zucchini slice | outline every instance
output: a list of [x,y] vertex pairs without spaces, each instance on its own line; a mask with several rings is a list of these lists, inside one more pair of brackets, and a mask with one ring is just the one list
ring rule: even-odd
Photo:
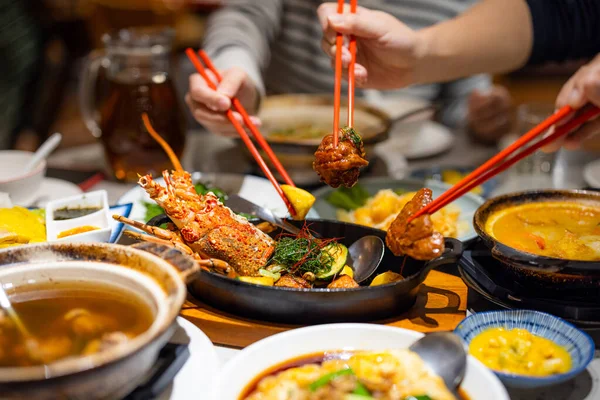
[[327,280],[332,278],[342,270],[346,264],[347,259],[348,255],[348,251],[347,247],[342,244],[338,243],[332,243],[324,247],[322,251],[328,252],[333,258],[333,262],[331,267],[329,271],[316,275],[316,278],[320,280]]

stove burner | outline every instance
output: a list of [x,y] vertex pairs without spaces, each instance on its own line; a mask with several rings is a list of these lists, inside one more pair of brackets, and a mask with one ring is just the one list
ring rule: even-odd
[[532,309],[549,313],[568,320],[582,326],[600,326],[600,304],[566,297],[549,297],[555,293],[545,295],[539,292],[535,293],[512,279],[507,275],[497,273],[502,270],[501,263],[492,257],[491,252],[480,242],[476,242],[465,251],[459,263],[459,270],[463,279],[468,287],[490,302],[504,308]]
[[181,369],[189,357],[190,353],[187,344],[167,343],[160,352],[157,360],[150,373],[146,382],[142,384],[122,400],[151,400],[156,398],[162,394]]

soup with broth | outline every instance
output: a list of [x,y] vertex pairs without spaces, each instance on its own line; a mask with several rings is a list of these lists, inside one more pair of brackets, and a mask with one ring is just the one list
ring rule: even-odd
[[534,202],[508,207],[493,213],[486,222],[485,230],[498,241],[506,245],[522,251],[548,257],[586,261],[600,261],[600,206],[589,206],[575,202]]
[[112,286],[94,283],[78,282],[53,282],[28,286],[11,291],[7,290],[14,308],[27,329],[36,341],[34,350],[30,347],[32,341],[26,342],[10,317],[0,309],[0,367],[20,367],[46,364],[72,357],[79,357],[101,352],[130,340],[148,329],[154,320],[154,310],[144,301],[137,296]]

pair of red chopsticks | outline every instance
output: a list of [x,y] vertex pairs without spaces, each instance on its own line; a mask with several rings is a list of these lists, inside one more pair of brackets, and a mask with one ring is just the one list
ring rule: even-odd
[[[445,192],[439,197],[413,215],[407,222],[425,214],[432,214],[497,174],[502,172],[522,159],[546,145],[567,134],[584,123],[600,114],[600,108],[593,106],[587,106],[571,119],[563,125],[557,126],[554,132],[546,137],[530,145],[530,143],[542,135],[553,125],[575,114],[575,110],[566,105],[521,137],[516,142],[493,157]],[[529,147],[524,148],[528,143]],[[517,154],[512,154],[520,150]]]
[[[285,203],[288,210],[292,216],[296,216],[296,211],[260,154],[244,128],[235,118],[231,109],[228,109],[226,114],[255,160],[265,175],[273,185],[279,195]],[[254,137],[284,180],[290,186],[295,187],[295,185],[286,171],[260,132],[250,119],[248,114],[238,99],[234,97],[231,99],[233,107],[236,111],[240,113],[246,126],[248,127]],[[217,90],[216,86],[211,80],[202,64],[192,49],[188,47],[186,54],[199,73],[211,89]],[[215,76],[219,83],[223,78],[208,56],[203,50],[199,50],[198,54],[207,67]]]
[[[333,146],[337,147],[339,139],[339,119],[341,95],[342,59],[343,35],[337,32],[336,37],[336,50],[335,71],[334,94],[334,109]],[[349,50],[351,55],[351,59],[348,68],[348,127],[353,127],[354,113],[354,102],[355,80],[354,74],[356,57],[356,38],[351,34],[349,44]],[[338,0],[337,14],[343,14],[345,1],[343,0]],[[357,0],[350,0],[350,9],[351,13],[356,14]]]

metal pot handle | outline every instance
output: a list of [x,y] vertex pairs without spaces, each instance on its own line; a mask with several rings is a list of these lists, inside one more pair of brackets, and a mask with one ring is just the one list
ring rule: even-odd
[[173,247],[166,245],[149,242],[140,242],[132,245],[132,247],[141,250],[148,252],[161,258],[170,263],[173,267],[177,269],[182,280],[187,283],[193,279],[193,275],[201,271],[200,265],[190,256]]
[[443,254],[439,257],[427,262],[421,273],[426,276],[431,270],[448,264],[457,263],[462,255],[464,248],[463,244],[460,240],[453,238],[445,238],[445,250]]

